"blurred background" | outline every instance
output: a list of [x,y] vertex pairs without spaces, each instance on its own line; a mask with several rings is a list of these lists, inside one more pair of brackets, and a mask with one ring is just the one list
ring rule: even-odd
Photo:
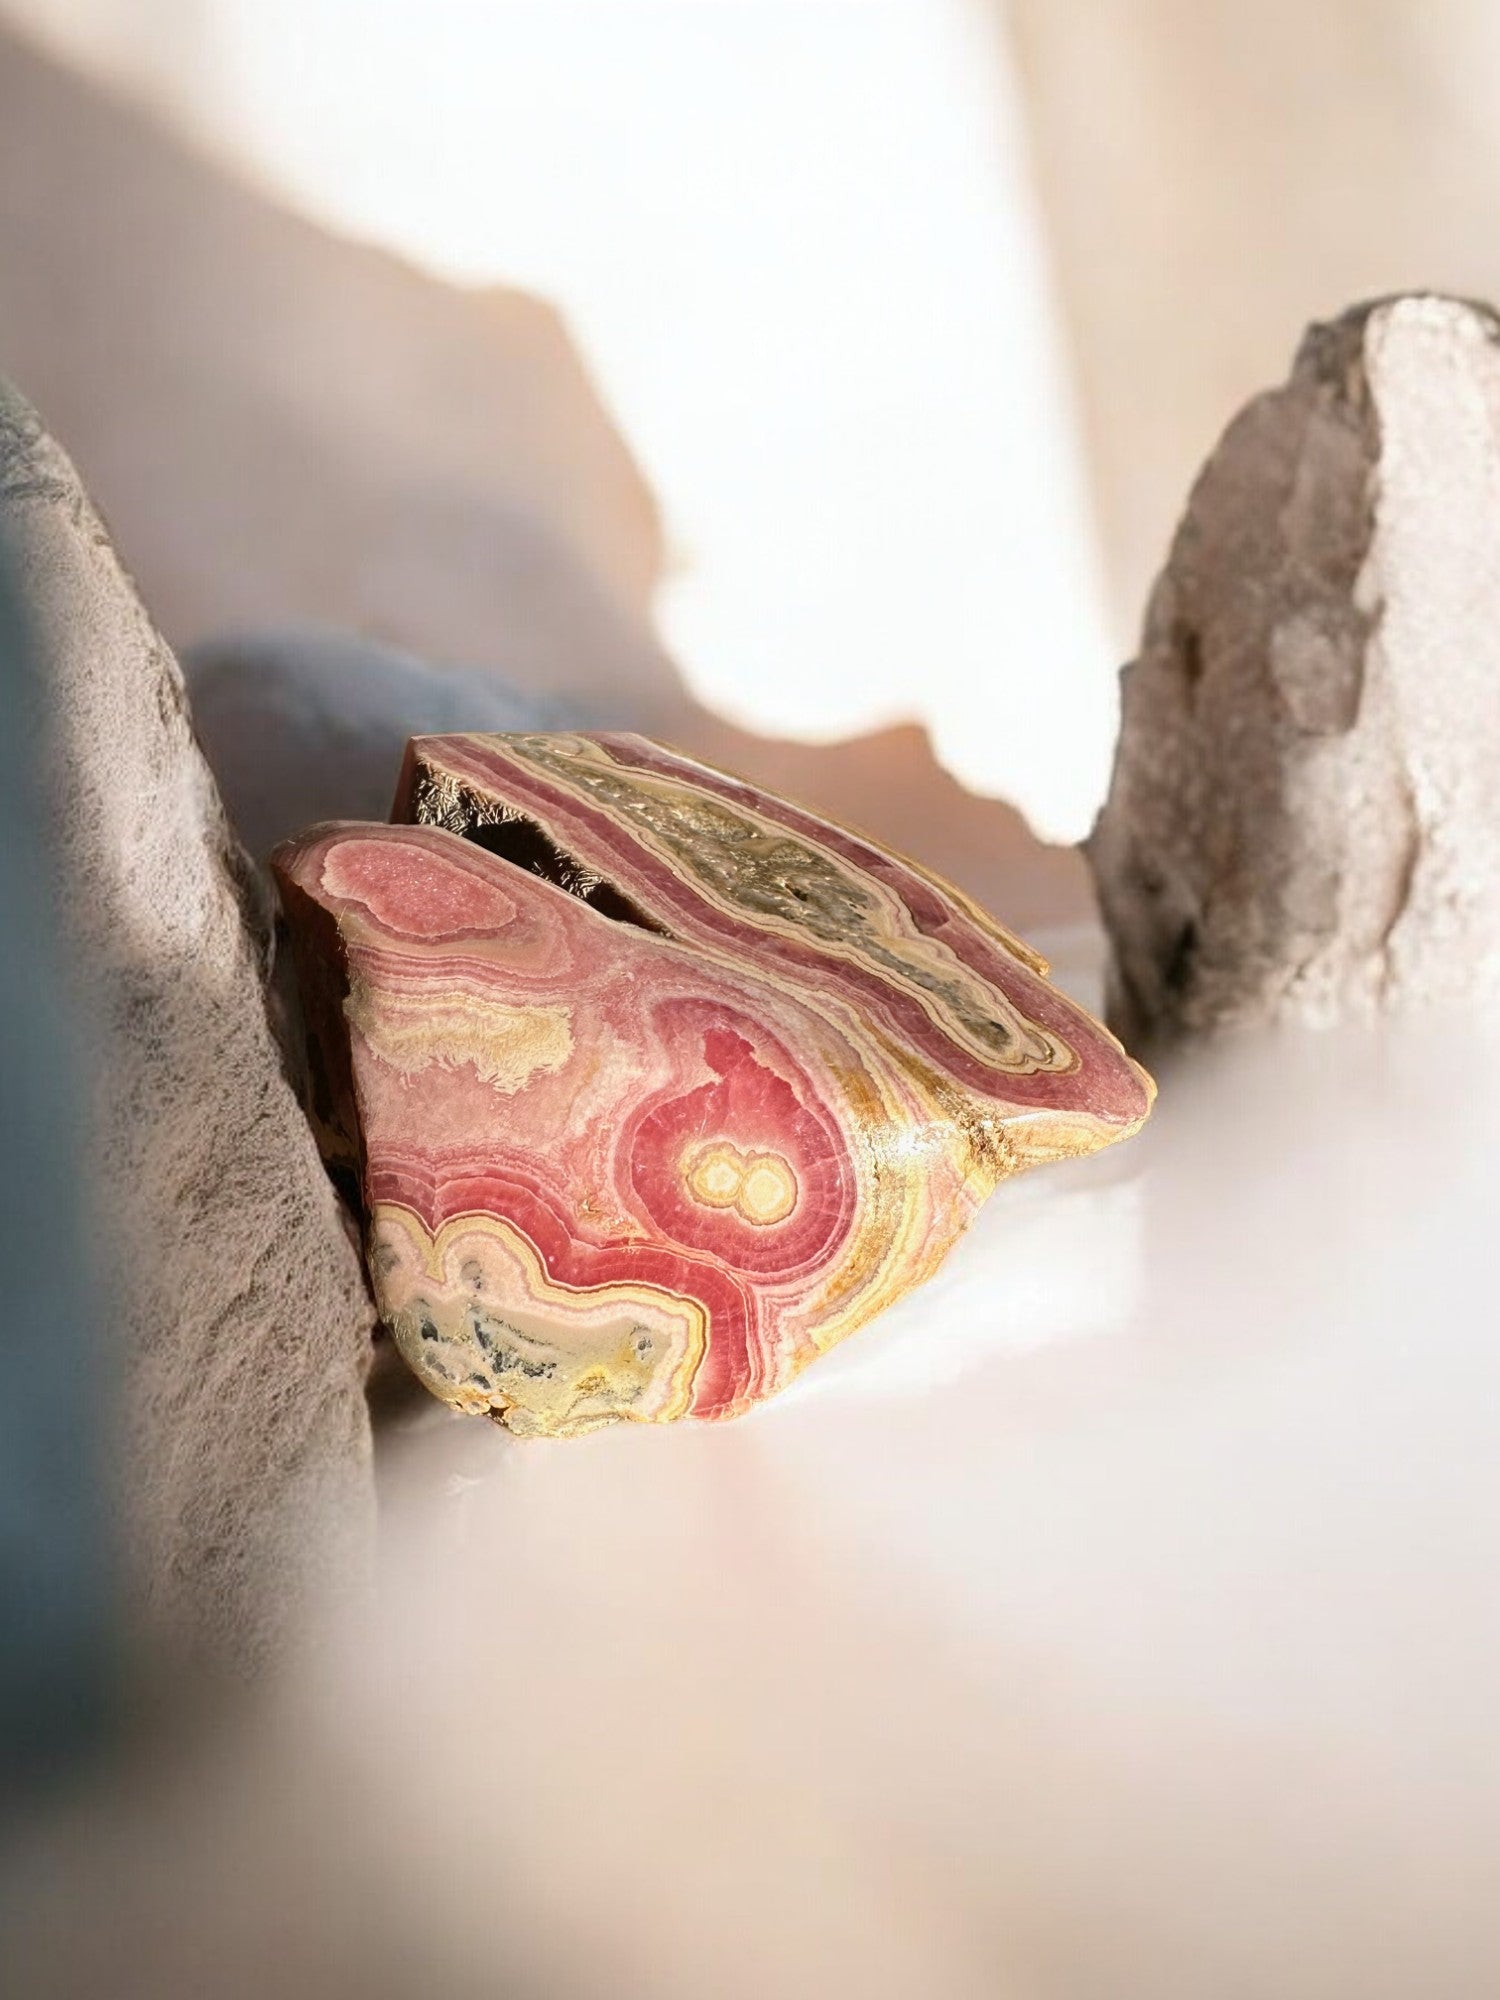
[[647,682],[653,641],[713,715],[765,737],[828,743],[914,720],[966,787],[1013,800],[1048,838],[1078,838],[1102,795],[1112,738],[1113,682],[1194,470],[1237,403],[1281,376],[1303,323],[1372,292],[1423,285],[1494,292],[1500,13],[1484,0],[1088,0],[4,0],[0,7],[0,350],[97,491],[158,617],[179,644],[251,622],[316,619],[537,683]]
[[[654,730],[869,828],[961,882],[1021,929],[1066,935],[1089,907],[1075,854],[1108,782],[1116,681],[1197,467],[1239,404],[1282,378],[1305,323],[1395,288],[1500,295],[1500,7],[1492,0],[167,0],[0,0],[0,360],[73,457],[173,645],[312,626],[406,649],[588,715]],[[274,1705],[28,1830],[4,1885],[37,1957],[24,1992],[813,1994],[1307,2000],[1500,1991],[1494,1617],[1493,1344],[1476,1314],[1491,1168],[1475,1138],[1500,1070],[1476,1062],[1466,1122],[1429,1091],[1430,1049],[1301,1055],[1293,1084],[1317,1137],[1289,1174],[1270,1057],[1206,1080],[1109,1171],[1006,1191],[940,1282],[826,1365],[826,1387],[721,1436],[605,1436],[530,1456],[488,1430],[387,1423],[380,1452],[390,1577],[369,1624],[328,1637]],[[1445,1190],[1428,1249],[1409,1237],[1412,1176]],[[67,1120],[41,1103],[31,1114],[69,1165]]]

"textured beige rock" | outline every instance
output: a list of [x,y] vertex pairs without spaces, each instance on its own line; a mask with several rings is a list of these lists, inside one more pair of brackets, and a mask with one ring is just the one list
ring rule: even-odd
[[68,925],[85,975],[96,1076],[91,1149],[104,1232],[96,1250],[128,1409],[118,1453],[127,1494],[126,1548],[153,1638],[246,1664],[271,1650],[310,1581],[348,1577],[365,1555],[373,1507],[363,1383],[371,1323],[359,1264],[302,1116],[282,1075],[263,1000],[264,907],[191,732],[177,663],[146,617],[70,464],[14,390],[0,383],[0,515],[32,622],[54,730],[46,781]]
[[1500,323],[1488,309],[1436,296],[1406,296],[1366,306],[1308,332],[1287,386],[1257,398],[1233,421],[1200,478],[1149,608],[1141,655],[1122,677],[1122,725],[1111,791],[1088,848],[1116,956],[1112,1014],[1125,1033],[1296,1017],[1318,1023],[1414,1004],[1492,997],[1500,990],[1500,476]]

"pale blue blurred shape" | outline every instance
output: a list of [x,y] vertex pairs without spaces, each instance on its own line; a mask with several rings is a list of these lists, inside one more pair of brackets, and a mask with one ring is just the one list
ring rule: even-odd
[[230,636],[198,645],[183,657],[195,729],[239,837],[257,855],[324,819],[386,820],[408,739],[415,735],[456,731],[529,731],[594,726],[617,718],[584,715],[574,704],[514,689],[495,674],[432,664],[356,635],[304,626]]
[[0,1797],[14,1797],[21,1784],[53,1782],[100,1738],[114,1670],[115,1601],[105,1482],[111,1385],[102,1379],[103,1350],[84,1182],[83,1043],[61,926],[37,762],[47,720],[37,657],[27,641],[22,593],[0,547],[0,1140],[0,1265],[6,1277],[0,1323]]

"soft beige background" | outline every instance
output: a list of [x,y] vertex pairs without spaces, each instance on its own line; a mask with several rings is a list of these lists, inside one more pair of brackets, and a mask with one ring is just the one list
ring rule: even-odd
[[[930,727],[943,763],[975,787],[1012,798],[1052,835],[1081,834],[1105,779],[1111,739],[1111,655],[1035,210],[1025,194],[1025,135],[997,22],[972,0],[382,0],[8,0],[9,11],[197,148],[339,233],[383,245],[441,282],[523,289],[549,301],[650,482],[664,526],[652,613],[690,690],[708,707],[757,733],[836,741],[911,717]],[[457,530],[429,506],[428,532]]]
[[1074,857],[1034,843],[1011,808],[967,794],[939,765],[919,728],[897,723],[824,746],[738,729],[691,696],[651,617],[667,558],[656,500],[552,306],[516,288],[459,289],[385,253],[341,240],[256,191],[134,105],[0,29],[0,358],[75,457],[167,637],[180,645],[235,629],[314,620],[401,645],[425,657],[490,667],[515,684],[573,697],[605,718],[652,730],[918,853],[1022,928],[1084,907],[1083,876]]
[[1500,295],[1500,9],[1485,0],[1015,0],[1005,0],[1085,430],[1100,532],[1112,583],[1114,630],[1126,644],[1193,475],[1234,408],[1284,374],[1303,325],[1365,297],[1424,286],[1493,299]]
[[[1498,290],[1500,15],[1484,0],[695,0],[442,0],[361,10],[359,0],[2,0],[0,13],[141,106],[193,147],[342,229],[395,249],[430,273],[426,289],[333,259],[349,318],[309,317],[310,252],[210,200],[168,198],[163,165],[108,163],[16,77],[6,206],[46,219],[49,293],[36,295],[23,257],[0,300],[7,353],[109,483],[101,433],[129,434],[101,347],[80,342],[71,302],[112,302],[125,271],[145,358],[264,386],[361,458],[361,480],[332,517],[247,477],[239,495],[182,482],[173,517],[202,516],[203,533],[180,565],[146,565],[173,636],[272,609],[271,570],[336,618],[388,632],[423,607],[414,645],[507,663],[534,638],[548,669],[600,638],[608,609],[549,583],[560,528],[601,585],[663,624],[688,683],[710,707],[769,736],[848,737],[908,716],[935,729],[940,759],[976,788],[1010,796],[1055,836],[1081,833],[1105,782],[1115,664],[1125,656],[1188,483],[1232,408],[1281,374],[1304,323],[1373,293],[1428,284],[1483,295]],[[184,456],[245,448],[261,428],[199,403],[140,412],[156,431],[162,486]],[[430,452],[435,488],[407,518],[391,485]],[[432,276],[483,283],[491,301],[482,315],[430,286]],[[505,617],[472,574],[478,561],[503,567]],[[623,437],[658,502],[631,495]],[[72,151],[72,198],[47,183]],[[86,430],[71,408],[93,383]],[[354,577],[344,540],[370,555]],[[186,320],[166,338],[151,311]]]

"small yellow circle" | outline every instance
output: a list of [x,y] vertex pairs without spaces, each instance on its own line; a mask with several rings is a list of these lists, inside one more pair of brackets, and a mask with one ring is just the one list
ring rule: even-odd
[[696,1170],[693,1177],[696,1190],[713,1205],[734,1205],[741,1191],[742,1177],[735,1163],[721,1156],[709,1155]]
[[766,1153],[745,1154],[728,1142],[722,1140],[704,1148],[685,1164],[685,1181],[691,1195],[706,1206],[733,1209],[752,1225],[767,1226],[783,1220],[796,1207],[797,1182],[789,1163],[777,1155]]
[[753,1162],[744,1178],[739,1204],[742,1213],[755,1223],[768,1224],[783,1219],[795,1205],[796,1182],[785,1162],[773,1156],[761,1155]]

